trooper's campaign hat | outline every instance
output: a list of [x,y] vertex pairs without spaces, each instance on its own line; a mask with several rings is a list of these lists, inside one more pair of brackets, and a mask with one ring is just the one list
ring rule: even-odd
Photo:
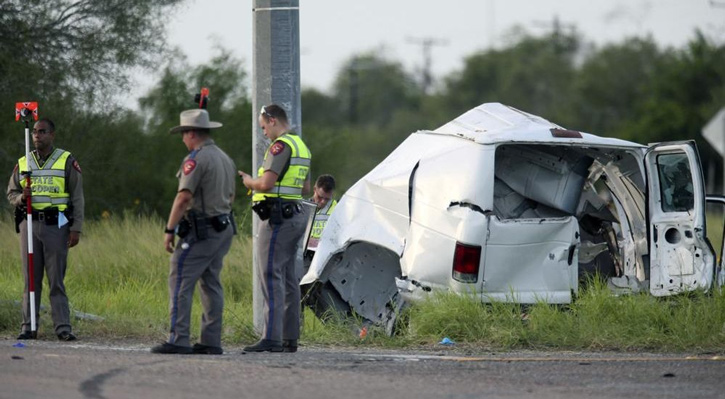
[[169,130],[170,135],[171,134],[182,132],[186,130],[197,129],[214,129],[222,126],[222,124],[218,122],[210,121],[208,112],[204,109],[192,109],[181,112],[180,117],[180,125]]

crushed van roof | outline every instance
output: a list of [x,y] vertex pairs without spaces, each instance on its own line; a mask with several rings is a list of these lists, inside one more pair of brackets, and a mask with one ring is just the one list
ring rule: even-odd
[[456,136],[482,144],[495,144],[509,142],[551,143],[560,144],[568,143],[598,146],[621,147],[637,147],[646,148],[646,146],[634,142],[613,138],[602,137],[580,131],[582,138],[554,137],[550,129],[566,129],[543,118],[500,103],[486,103],[468,111],[437,129],[430,131],[420,131],[416,133]]

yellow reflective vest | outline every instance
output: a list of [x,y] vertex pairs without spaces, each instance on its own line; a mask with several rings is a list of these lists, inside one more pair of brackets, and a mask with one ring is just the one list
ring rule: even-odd
[[66,189],[66,181],[65,168],[70,152],[56,148],[42,166],[39,165],[34,152],[30,154],[32,155],[28,166],[25,156],[18,160],[19,171],[21,174],[20,184],[23,189],[26,185],[26,180],[22,178],[22,173],[28,170],[29,165],[31,173],[32,208],[38,210],[55,207],[62,211],[66,210],[70,200],[70,196]]
[[310,232],[310,237],[314,239],[319,239],[323,231],[330,216],[334,210],[336,206],[337,202],[336,200],[330,200],[323,208],[316,211],[314,222],[311,233]]
[[[253,201],[262,201],[266,198],[278,198],[292,200],[302,200],[302,189],[311,164],[311,153],[306,145],[299,136],[291,133],[286,133],[271,143],[270,148],[278,141],[282,141],[291,148],[291,156],[288,167],[281,178],[279,176],[275,183],[275,187],[268,192],[259,192],[254,194]],[[265,168],[261,167],[258,170],[258,176],[262,176]],[[266,160],[269,153],[269,149],[265,154],[264,159]]]

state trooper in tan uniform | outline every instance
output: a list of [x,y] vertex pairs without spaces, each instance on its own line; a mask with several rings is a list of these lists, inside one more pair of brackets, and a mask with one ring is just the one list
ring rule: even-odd
[[[23,296],[23,319],[19,339],[36,339],[36,333],[31,331],[31,326],[28,291],[27,238],[27,221],[25,215],[25,202],[27,197],[31,196],[32,206],[34,262],[33,261],[34,282],[37,299],[35,303],[35,315],[39,314],[43,275],[47,275],[52,319],[58,339],[62,341],[74,341],[77,337],[71,332],[69,304],[64,282],[67,266],[68,249],[79,243],[84,217],[84,201],[81,168],[73,156],[67,151],[54,147],[55,125],[50,119],[44,118],[35,123],[32,133],[32,139],[35,149],[31,154],[31,159],[21,157],[10,178],[6,193],[10,204],[16,208],[16,231],[20,233],[20,243],[24,277],[26,283]],[[31,186],[27,188],[21,172],[31,169]]]
[[245,347],[244,352],[296,352],[300,330],[300,288],[297,273],[297,250],[307,224],[307,214],[301,203],[303,193],[309,191],[310,182],[308,176],[312,154],[300,137],[289,130],[290,126],[284,109],[275,104],[262,107],[258,120],[265,136],[272,140],[256,178],[242,171],[238,172],[246,187],[255,191],[253,198],[255,204],[253,208],[260,219],[255,247],[257,254],[257,283],[261,287],[264,312],[264,326],[261,339],[257,343]]
[[[183,111],[180,116],[180,126],[171,129],[170,133],[181,133],[183,141],[190,152],[184,159],[177,174],[179,185],[165,229],[164,248],[172,254],[168,284],[170,299],[170,334],[168,341],[152,348],[150,352],[166,354],[222,354],[221,339],[224,300],[220,274],[223,264],[223,259],[229,250],[235,230],[234,221],[231,214],[235,191],[236,166],[230,157],[216,145],[210,137],[210,129],[221,127],[221,123],[209,121],[208,113],[203,108]],[[193,293],[197,280],[199,282],[203,312],[201,320],[201,335],[199,344],[190,345],[189,333]],[[175,232],[180,238],[175,246]]]

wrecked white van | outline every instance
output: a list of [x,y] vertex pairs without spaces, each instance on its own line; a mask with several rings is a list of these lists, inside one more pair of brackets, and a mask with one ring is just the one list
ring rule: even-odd
[[480,295],[481,301],[547,302],[554,304],[571,303],[582,277],[595,272],[607,278],[612,289],[622,292],[648,291],[656,297],[724,284],[725,276],[705,232],[705,198],[701,166],[694,142],[662,143],[648,147],[631,142],[564,129],[544,119],[498,103],[485,103],[435,130],[412,133],[395,151],[345,193],[327,224],[314,257],[301,283],[308,291],[308,302],[318,314],[329,309],[357,314],[391,331],[397,313],[406,301],[415,301],[438,289]]

